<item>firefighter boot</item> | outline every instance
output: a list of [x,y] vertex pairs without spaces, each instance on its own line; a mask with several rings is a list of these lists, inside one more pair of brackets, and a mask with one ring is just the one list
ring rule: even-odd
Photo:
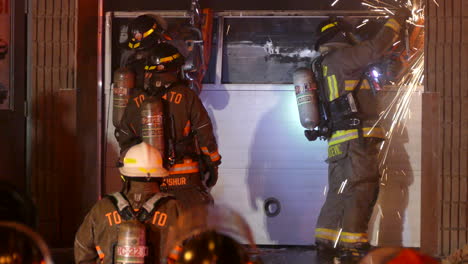
[[368,245],[363,245],[365,246],[361,246],[354,248],[342,248],[339,253],[339,257],[340,261],[341,264],[356,264],[369,252],[370,246]]
[[316,248],[317,252],[316,254],[318,263],[323,264],[329,264],[334,263],[334,257],[335,259],[338,255],[338,250],[335,248],[329,245],[322,243],[317,242],[316,244]]

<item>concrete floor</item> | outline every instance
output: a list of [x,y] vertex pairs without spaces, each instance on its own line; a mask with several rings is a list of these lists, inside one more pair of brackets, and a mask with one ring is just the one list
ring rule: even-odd
[[314,264],[319,263],[316,258],[316,251],[311,248],[301,247],[282,247],[278,248],[260,248],[260,254],[258,255],[264,264],[292,264],[290,263],[299,264]]
[[[316,258],[316,252],[312,248],[306,247],[283,247],[273,248],[259,247],[259,253],[255,255],[261,259],[264,264],[319,264]],[[68,248],[64,249],[51,249],[52,253],[55,264],[70,264],[74,263],[73,256],[73,250]],[[321,264],[326,264],[324,263],[320,263]]]

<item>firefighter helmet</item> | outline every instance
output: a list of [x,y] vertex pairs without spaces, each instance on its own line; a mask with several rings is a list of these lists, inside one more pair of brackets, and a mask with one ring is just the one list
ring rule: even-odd
[[154,147],[144,142],[142,142],[136,145],[135,145],[128,149],[127,153],[124,153],[122,165],[119,169],[121,174],[126,177],[151,177],[155,178],[168,176],[168,172],[163,166],[163,162],[162,157],[159,151]]
[[252,260],[248,254],[248,250],[254,250],[255,246],[252,233],[245,219],[238,213],[228,208],[215,205],[205,205],[188,209],[179,217],[174,225],[169,232],[164,255],[168,257],[173,263],[180,264],[210,263],[241,264],[245,264]]
[[334,17],[330,17],[330,18],[324,21],[319,24],[316,31],[317,39],[315,46],[315,50],[319,50],[320,45],[324,44],[331,41],[337,41],[337,38],[335,38],[339,32],[344,33],[344,38],[341,39],[341,41],[346,41],[353,45],[357,43],[356,38],[353,33],[354,29],[352,25],[343,19]]
[[166,43],[160,43],[155,45],[147,59],[147,64],[146,62],[145,70],[153,73],[157,73],[178,71],[184,63],[185,61],[184,57],[181,54],[176,47]]
[[148,15],[142,15],[137,17],[130,22],[128,26],[128,42],[127,47],[131,49],[138,50],[145,50],[150,49],[159,42],[169,38],[164,32],[164,30],[161,24],[155,17]]
[[0,221],[0,263],[10,264],[23,263],[37,263],[52,264],[53,262],[49,248],[41,236],[31,228],[18,222]]
[[183,246],[178,258],[175,262],[177,264],[215,263],[232,264],[246,264],[250,261],[245,247],[232,238],[223,234],[217,232],[213,230],[207,231],[197,235],[187,240]]

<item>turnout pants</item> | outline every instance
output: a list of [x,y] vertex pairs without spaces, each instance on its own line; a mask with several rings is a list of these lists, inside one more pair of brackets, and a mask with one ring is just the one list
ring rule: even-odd
[[380,178],[378,157],[379,147],[382,140],[376,138],[352,139],[351,140],[329,146],[329,157],[327,161],[329,164],[328,179],[329,187],[325,202],[321,209],[317,223],[315,232],[316,242],[329,246],[337,245],[344,248],[358,248],[367,245],[369,241],[367,235],[368,223],[372,213],[379,191],[379,182]]

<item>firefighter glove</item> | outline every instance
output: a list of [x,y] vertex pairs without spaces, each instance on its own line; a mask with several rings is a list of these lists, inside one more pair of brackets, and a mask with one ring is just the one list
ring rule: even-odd
[[400,8],[395,12],[395,16],[394,17],[400,25],[404,25],[406,20],[410,18],[412,15],[411,11],[409,9],[405,8]]
[[218,167],[216,166],[209,166],[208,169],[208,177],[206,180],[206,186],[209,188],[213,187],[216,183],[218,179]]

